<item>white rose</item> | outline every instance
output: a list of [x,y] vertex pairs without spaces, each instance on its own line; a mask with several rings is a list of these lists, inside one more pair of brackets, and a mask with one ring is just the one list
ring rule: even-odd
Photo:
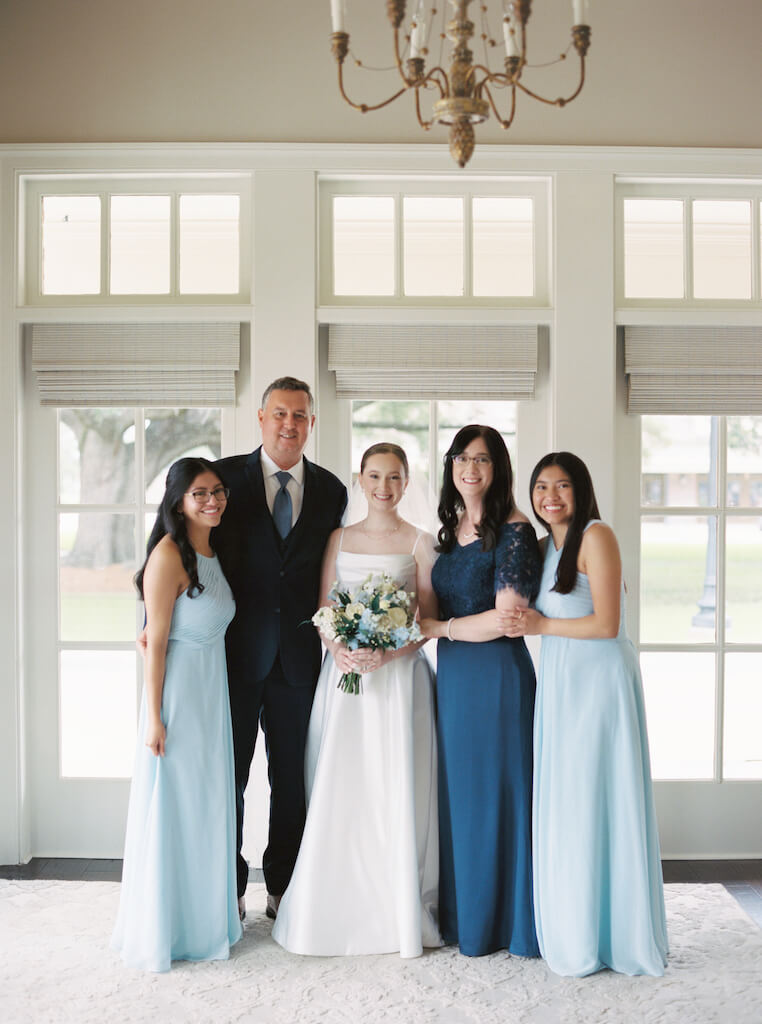
[[389,620],[391,621],[394,628],[400,627],[405,625],[407,621],[407,614],[403,608],[396,607],[389,609],[388,616]]

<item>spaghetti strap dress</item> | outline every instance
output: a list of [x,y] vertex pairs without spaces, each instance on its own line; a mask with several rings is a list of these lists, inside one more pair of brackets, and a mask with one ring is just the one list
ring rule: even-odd
[[[306,748],[305,780],[308,806],[305,830],[292,878],[281,901],[272,937],[291,953],[325,956],[398,952],[404,958],[420,956],[423,948],[442,945],[437,925],[438,856],[436,762],[432,672],[423,653],[419,650],[403,654],[363,677],[360,695],[347,694],[337,688],[341,674],[329,652],[323,663],[311,715]],[[354,589],[369,576],[388,572],[405,591],[416,590],[416,562],[413,554],[360,554],[339,550],[336,567],[341,586]]]
[[[619,632],[615,638],[573,639],[547,635],[542,638],[535,725],[534,824],[534,884],[536,921],[541,952],[554,973],[584,977],[605,967],[630,975],[663,975],[668,948],[658,836],[653,797],[642,685],[637,654],[625,631],[623,591]],[[592,614],[593,606],[588,576],[578,572],[574,589],[566,595],[553,591],[561,553],[548,536],[537,610],[549,618],[576,618]]]

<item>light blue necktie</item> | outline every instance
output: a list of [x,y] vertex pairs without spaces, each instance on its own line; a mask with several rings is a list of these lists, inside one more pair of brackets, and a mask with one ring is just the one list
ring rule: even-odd
[[280,488],[275,497],[273,505],[273,519],[277,530],[281,538],[285,539],[291,530],[292,522],[292,502],[287,486],[292,477],[288,471],[280,471],[275,474],[280,484]]

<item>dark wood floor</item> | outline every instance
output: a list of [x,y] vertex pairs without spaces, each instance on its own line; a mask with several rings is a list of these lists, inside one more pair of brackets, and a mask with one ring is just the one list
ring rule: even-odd
[[[762,859],[749,860],[663,860],[663,875],[666,883],[722,883],[748,915],[762,928]],[[27,865],[0,865],[0,878],[102,881],[121,881],[122,860],[59,858],[33,858]],[[256,882],[263,881],[261,870],[251,869],[250,880]]]

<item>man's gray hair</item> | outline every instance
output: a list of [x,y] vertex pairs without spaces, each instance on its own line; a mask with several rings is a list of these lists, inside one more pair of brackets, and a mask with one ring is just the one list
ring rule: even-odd
[[261,408],[264,409],[271,392],[275,390],[300,391],[306,393],[309,399],[310,411],[310,415],[314,415],[314,399],[309,385],[305,382],[290,376],[284,376],[273,381],[266,389],[263,394],[262,399]]

